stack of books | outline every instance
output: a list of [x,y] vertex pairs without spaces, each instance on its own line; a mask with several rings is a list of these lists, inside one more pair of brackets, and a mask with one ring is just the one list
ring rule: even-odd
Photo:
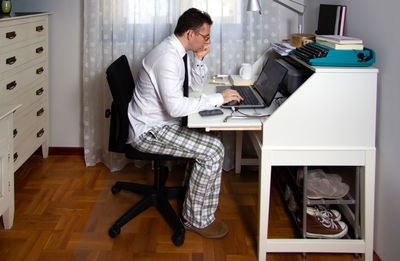
[[334,49],[341,50],[363,50],[364,48],[363,42],[361,39],[353,37],[338,35],[317,35],[315,39],[318,44],[326,46]]

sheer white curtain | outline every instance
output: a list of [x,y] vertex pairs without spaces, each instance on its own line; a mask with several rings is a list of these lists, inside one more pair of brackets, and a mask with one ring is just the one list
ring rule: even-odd
[[[105,76],[105,69],[123,53],[128,57],[132,72],[135,78],[142,59],[152,48],[173,32],[179,15],[190,7],[195,7],[208,12],[214,21],[211,31],[211,50],[205,59],[209,69],[210,75],[219,73],[230,74],[237,73],[239,65],[244,62],[253,63],[268,47],[270,42],[277,41],[280,30],[277,5],[271,0],[262,0],[263,15],[245,11],[248,0],[104,0],[84,0],[84,37],[83,60],[83,95],[84,113],[83,117],[84,133],[84,149],[86,166],[93,166],[101,161],[113,171],[120,169],[126,164],[127,160],[121,155],[108,152],[108,139],[109,119],[105,118],[105,109],[110,108],[111,97]],[[227,155],[225,169],[233,168],[233,147],[227,142]]]

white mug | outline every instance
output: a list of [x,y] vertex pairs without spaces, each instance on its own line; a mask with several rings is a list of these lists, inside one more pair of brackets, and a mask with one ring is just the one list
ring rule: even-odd
[[239,71],[239,74],[241,78],[246,80],[251,79],[252,75],[252,65],[249,63],[242,63]]

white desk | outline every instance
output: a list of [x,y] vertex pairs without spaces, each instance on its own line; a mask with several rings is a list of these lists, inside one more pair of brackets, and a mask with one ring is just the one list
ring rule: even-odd
[[[225,114],[219,115],[202,117],[197,113],[190,114],[188,117],[188,128],[204,128],[208,131],[223,130],[262,130],[262,124],[266,117],[260,118],[236,119],[230,119],[224,123],[224,119],[232,114],[232,110],[228,109],[221,109]],[[270,107],[266,108],[258,109],[250,109],[242,110],[248,113],[256,116],[259,115],[267,115],[271,114],[276,109],[277,105],[273,102]],[[213,84],[207,83],[202,93],[206,94],[211,94],[216,92],[216,86],[224,84]],[[193,97],[200,96],[201,93],[192,91],[188,94]],[[217,81],[229,85],[230,85],[229,81]],[[242,115],[238,112],[235,112],[234,115]]]
[[[263,130],[250,132],[252,141],[258,155],[260,168],[259,173],[259,221],[258,260],[265,260],[266,253],[273,252],[325,252],[348,253],[361,253],[364,260],[373,261],[374,196],[375,190],[375,141],[377,76],[378,70],[374,68],[336,67],[315,67],[307,66],[315,72],[308,80],[265,120],[232,120],[224,123],[223,119],[230,113],[227,109],[224,115],[212,117],[201,117],[196,114],[189,115],[188,126],[195,128],[204,128],[208,130]],[[268,227],[271,174],[272,166],[361,166],[361,239],[268,239]],[[205,92],[212,92],[213,88],[208,86]]]
[[[268,116],[259,118],[231,118],[224,123],[225,118],[232,115],[232,111],[229,109],[221,109],[225,114],[219,115],[203,117],[196,113],[190,114],[188,117],[188,128],[205,128],[206,131],[235,131],[236,138],[235,151],[235,173],[240,174],[242,165],[258,165],[258,159],[248,158],[242,158],[243,131],[261,131],[263,123]],[[258,115],[270,115],[279,106],[274,102],[267,108],[257,109],[249,109],[241,110],[247,114]],[[211,94],[216,92],[216,86],[221,85],[232,85],[228,80],[224,81],[217,81],[223,84],[212,84],[210,83],[205,86],[203,93],[206,94]],[[188,94],[195,97],[201,95],[201,93],[192,91]],[[233,115],[242,116],[239,112],[235,112]]]

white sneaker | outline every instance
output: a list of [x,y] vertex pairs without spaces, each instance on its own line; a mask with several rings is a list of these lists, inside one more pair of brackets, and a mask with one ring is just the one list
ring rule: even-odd
[[341,219],[341,213],[338,211],[334,209],[327,209],[325,206],[321,205],[316,205],[318,206],[307,207],[307,214],[310,215],[315,216],[319,216],[325,218],[332,219],[336,221],[342,220]]

